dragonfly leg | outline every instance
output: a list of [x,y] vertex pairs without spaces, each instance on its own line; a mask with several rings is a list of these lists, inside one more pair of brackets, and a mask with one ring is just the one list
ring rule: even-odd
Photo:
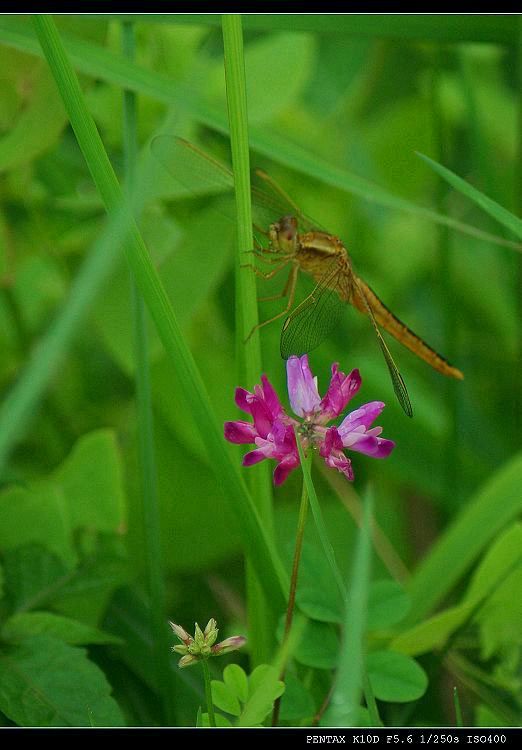
[[287,297],[292,278],[293,268],[289,274],[283,290],[277,294],[265,297],[258,298],[258,302],[263,302],[272,301],[283,298]]
[[243,268],[247,268],[252,269],[256,276],[260,277],[266,280],[273,278],[278,272],[282,270],[287,266],[289,261],[285,261],[276,268],[270,271],[266,272],[262,271],[256,266],[252,264],[243,264],[239,267]]
[[288,287],[288,301],[285,309],[276,315],[269,319],[261,322],[254,326],[243,343],[247,343],[248,341],[256,331],[265,326],[288,314],[292,306],[294,301],[296,285],[299,268],[297,262],[293,267],[291,271],[285,288]]

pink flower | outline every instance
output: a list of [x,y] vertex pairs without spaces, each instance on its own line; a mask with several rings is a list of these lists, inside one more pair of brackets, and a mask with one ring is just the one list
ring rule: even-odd
[[327,465],[338,470],[350,480],[354,478],[351,462],[344,452],[347,448],[376,458],[386,458],[396,446],[394,442],[381,437],[382,427],[370,427],[384,407],[384,403],[378,401],[367,403],[346,416],[338,427],[332,426],[327,429],[326,424],[340,415],[361,387],[361,376],[356,368],[348,376],[339,370],[337,362],[333,364],[330,384],[323,398],[319,396],[317,379],[312,375],[306,353],[303,357],[292,356],[287,361],[287,381],[290,404],[299,421],[287,415],[274,389],[263,374],[261,386],[256,386],[253,394],[241,388],[236,389],[236,405],[252,417],[253,422],[241,421],[226,422],[224,426],[225,439],[238,444],[253,444],[257,447],[244,456],[243,465],[249,466],[268,458],[278,461],[274,474],[274,482],[277,486],[283,482],[291,471],[299,465],[299,455],[295,438],[294,427],[300,436],[304,450],[310,448],[318,450]]
[[246,643],[246,638],[242,636],[232,636],[216,644],[218,632],[216,619],[210,618],[203,632],[196,622],[194,638],[181,626],[173,622],[169,622],[181,645],[172,646],[173,651],[182,655],[177,665],[182,668],[212,656],[219,656],[240,648]]

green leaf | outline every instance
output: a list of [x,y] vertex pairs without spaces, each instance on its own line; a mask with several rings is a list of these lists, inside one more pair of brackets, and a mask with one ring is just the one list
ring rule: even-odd
[[428,685],[428,681],[425,671],[412,659],[404,655],[390,651],[379,651],[368,654],[366,662],[367,670],[372,689],[377,699],[390,702],[408,702],[420,698],[424,693]]
[[124,726],[124,720],[119,707],[110,694],[110,687],[102,671],[87,658],[85,650],[70,646],[52,638],[44,636],[38,636],[18,646],[11,647],[0,652],[0,709],[7,717],[20,726],[36,727],[57,726]]
[[224,682],[227,686],[240,701],[244,703],[248,697],[248,678],[244,670],[238,664],[228,664],[223,671],[223,678]]
[[410,608],[410,600],[408,595],[404,590],[397,582],[390,580],[381,580],[373,582],[370,586],[368,605],[367,624],[368,630],[380,630],[391,626],[401,621],[406,615]]
[[98,430],[80,438],[65,461],[54,473],[52,478],[63,494],[67,501],[73,528],[84,527],[92,528],[102,531],[115,531],[121,527],[125,520],[125,505],[122,470],[119,452],[114,433],[109,430]]
[[215,706],[229,714],[236,716],[239,716],[241,712],[239,701],[232,689],[222,681],[212,680],[211,684],[212,694],[212,701]]
[[304,633],[294,653],[294,658],[300,663],[310,667],[321,669],[331,669],[336,667],[338,662],[340,645],[336,628],[330,624],[312,620],[308,620],[306,624]]
[[278,697],[282,695],[285,689],[284,683],[279,680],[278,670],[274,666],[263,664],[257,667],[248,678],[248,699],[242,711],[237,723],[238,726],[249,727],[259,725],[271,710],[274,702]]
[[522,220],[477,189],[455,174],[450,170],[424,155],[419,153],[418,155],[438,174],[455,189],[477,204],[480,208],[504,226],[515,234],[518,238],[522,238]]
[[6,621],[1,632],[3,638],[10,642],[17,643],[38,635],[50,636],[71,645],[104,644],[122,644],[121,639],[103,631],[72,619],[49,612],[39,611],[15,614]]
[[291,673],[287,673],[284,680],[285,690],[281,701],[280,712],[280,719],[284,721],[298,720],[302,721],[306,718],[312,716],[314,712],[314,703],[312,697],[301,681]]
[[71,536],[71,519],[68,505],[57,487],[51,484],[42,482],[27,488],[15,486],[0,493],[0,548],[6,551],[22,545],[40,544],[58,557],[68,566],[74,565],[76,558]]

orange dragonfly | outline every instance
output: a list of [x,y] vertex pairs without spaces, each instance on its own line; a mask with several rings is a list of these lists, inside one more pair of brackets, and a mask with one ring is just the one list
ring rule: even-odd
[[[302,356],[317,347],[337,325],[346,304],[350,304],[369,318],[387,365],[395,393],[405,413],[411,417],[413,412],[406,386],[378,326],[380,326],[417,356],[443,375],[463,380],[463,374],[403,323],[388,309],[375,293],[355,272],[346,247],[339,238],[325,231],[305,215],[276,182],[260,169],[256,172],[270,192],[252,186],[252,199],[261,223],[253,224],[255,228],[268,238],[268,244],[259,242],[251,252],[271,268],[265,272],[252,264],[247,264],[256,274],[264,279],[272,278],[282,270],[289,269],[289,275],[281,293],[264,299],[287,298],[286,307],[275,316],[258,324],[250,333],[285,316],[280,341],[281,356],[286,360],[292,355]],[[156,136],[151,145],[152,151],[177,181],[195,193],[202,186],[217,192],[233,188],[233,174],[229,169],[188,142],[176,136]],[[315,289],[293,310],[297,279],[300,271],[310,275],[316,283]],[[281,217],[274,222],[273,216]]]

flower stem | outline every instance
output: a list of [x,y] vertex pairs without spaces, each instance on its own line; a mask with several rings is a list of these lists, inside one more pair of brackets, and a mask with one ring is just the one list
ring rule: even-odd
[[[283,644],[287,641],[291,629],[294,613],[298,574],[308,510],[309,499],[306,487],[306,483],[303,478],[302,492],[299,512],[293,561],[289,593],[285,622],[283,640]],[[275,701],[272,718],[272,726],[278,726],[281,697]],[[310,468],[312,454],[311,450],[305,460]],[[280,680],[284,679],[285,670],[280,675]]]
[[207,706],[207,710],[209,719],[209,725],[212,727],[216,727],[216,723],[213,704],[212,697],[211,685],[209,668],[206,658],[201,661],[203,671],[205,688],[205,693]]

